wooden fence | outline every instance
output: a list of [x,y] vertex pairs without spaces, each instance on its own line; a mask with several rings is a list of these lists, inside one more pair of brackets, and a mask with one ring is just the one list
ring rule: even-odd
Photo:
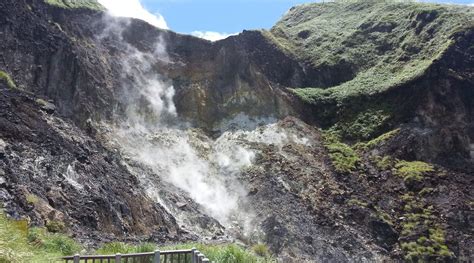
[[104,255],[78,255],[63,257],[61,262],[70,263],[207,263],[211,262],[199,251],[194,248],[189,250],[181,250],[161,251],[157,250],[154,252],[142,253],[126,254]]

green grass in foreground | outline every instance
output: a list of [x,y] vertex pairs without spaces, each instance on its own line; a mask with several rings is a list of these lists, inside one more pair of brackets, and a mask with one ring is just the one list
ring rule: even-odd
[[113,242],[104,245],[95,252],[97,254],[134,253],[147,252],[151,252],[157,249],[163,251],[167,250],[186,249],[196,248],[206,256],[211,262],[222,263],[263,263],[276,262],[271,256],[266,246],[262,244],[255,245],[252,250],[248,250],[236,244],[209,244],[193,243],[164,246],[160,246],[150,243],[144,243],[136,245],[133,245],[120,242]]
[[63,256],[72,255],[77,253],[90,254],[113,254],[120,253],[124,254],[131,253],[151,252],[157,249],[163,250],[186,249],[196,248],[212,261],[217,263],[259,263],[276,262],[270,254],[267,246],[263,244],[257,244],[251,249],[247,249],[241,246],[234,244],[204,244],[196,243],[180,244],[168,246],[158,246],[152,243],[144,243],[135,245],[118,242],[109,243],[92,252],[88,252],[78,243],[65,234],[48,232],[46,228],[29,227],[25,220],[18,221],[9,219],[0,210],[0,263],[26,263],[32,262],[37,263],[50,262]]
[[49,262],[62,256],[76,253],[82,249],[80,245],[70,238],[63,234],[55,233],[49,233],[46,229],[40,228],[29,228],[26,221],[17,221],[8,219],[4,214],[0,212],[0,263],[21,263],[32,262],[36,263]]

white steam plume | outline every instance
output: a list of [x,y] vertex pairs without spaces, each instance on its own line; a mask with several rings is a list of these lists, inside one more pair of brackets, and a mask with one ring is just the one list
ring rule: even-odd
[[[124,155],[136,162],[146,165],[159,177],[185,191],[211,215],[224,225],[229,223],[234,214],[241,214],[239,205],[244,203],[245,192],[235,178],[241,169],[251,164],[253,153],[237,145],[227,145],[223,146],[203,135],[197,136],[190,130],[178,128],[169,124],[171,119],[174,123],[178,122],[173,97],[175,92],[173,86],[164,81],[161,76],[154,71],[154,65],[159,62],[163,63],[169,60],[162,39],[157,39],[155,50],[149,53],[143,52],[125,41],[122,37],[123,30],[127,29],[126,21],[109,18],[107,22],[108,26],[98,40],[107,43],[109,38],[116,40],[116,48],[121,51],[120,60],[122,64],[122,101],[125,106],[126,118],[119,126],[112,127],[113,132],[110,137],[120,146]],[[153,197],[158,197],[159,185],[155,184],[153,178],[142,178],[148,193]]]
[[114,16],[128,17],[135,18],[143,20],[156,27],[164,29],[169,29],[167,24],[163,16],[158,13],[152,14],[142,6],[139,0],[97,0],[102,5]]
[[[153,174],[137,175],[147,192],[157,203],[167,199],[160,198],[160,180],[163,180],[183,190],[209,214],[225,226],[234,226],[237,221],[240,228],[244,228],[244,234],[253,231],[256,225],[252,224],[253,214],[246,201],[247,193],[237,179],[242,170],[252,165],[256,152],[246,148],[246,144],[258,143],[275,145],[282,148],[285,143],[292,142],[306,144],[307,141],[288,134],[273,123],[276,119],[252,119],[242,114],[227,122],[223,122],[223,134],[215,141],[196,129],[180,128],[189,126],[179,122],[173,99],[175,89],[155,71],[156,65],[170,62],[162,39],[157,38],[154,50],[150,52],[142,52],[121,37],[129,24],[128,20],[109,18],[106,22],[108,26],[97,39],[105,45],[112,44],[115,51],[114,55],[118,57],[122,64],[121,86],[122,90],[122,102],[125,106],[125,118],[117,117],[121,122],[115,125],[107,125],[110,141],[119,147],[126,160],[130,160],[149,168]],[[166,208],[178,204],[163,204]]]

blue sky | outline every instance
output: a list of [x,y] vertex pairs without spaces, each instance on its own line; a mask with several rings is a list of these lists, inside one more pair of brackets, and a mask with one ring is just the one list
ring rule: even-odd
[[179,32],[206,31],[211,31],[232,33],[241,31],[244,29],[251,29],[270,28],[290,7],[309,1],[293,0],[233,0],[197,0],[142,0],[142,4],[152,13],[157,12],[164,16],[170,28]]
[[[105,6],[117,15],[141,18],[161,28],[168,28],[176,32],[192,34],[212,40],[215,40],[223,38],[230,34],[238,33],[245,29],[268,29],[277,22],[286,11],[293,6],[303,3],[307,3],[312,1],[290,0],[98,0]],[[461,4],[473,4],[474,0],[441,0],[436,2],[445,2]]]

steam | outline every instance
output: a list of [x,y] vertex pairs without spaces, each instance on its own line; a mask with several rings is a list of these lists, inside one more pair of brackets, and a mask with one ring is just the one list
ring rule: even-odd
[[[156,66],[171,63],[166,51],[166,45],[160,37],[156,39],[154,49],[149,52],[141,51],[121,37],[128,25],[126,21],[109,17],[107,21],[107,26],[97,40],[105,44],[113,43],[114,50],[118,50],[122,71],[120,88],[122,109],[116,118],[116,124],[106,124],[108,128],[108,139],[113,145],[117,145],[125,160],[140,164],[151,170],[153,174],[137,175],[149,196],[167,208],[176,204],[164,204],[159,192],[161,180],[173,185],[185,192],[197,203],[201,205],[203,210],[225,226],[234,226],[236,221],[248,233],[252,228],[253,213],[246,200],[247,193],[238,178],[242,171],[252,166],[258,152],[248,146],[253,143],[272,144],[281,148],[285,144],[291,142],[305,144],[309,142],[288,134],[277,126],[275,118],[253,119],[243,114],[239,114],[233,119],[222,123],[222,135],[216,139],[211,139],[198,129],[193,129],[186,123],[180,122],[173,100],[175,89],[171,84],[156,73]],[[68,178],[73,185],[76,180],[73,170],[68,168]]]
[[153,14],[146,10],[141,4],[139,0],[99,0],[98,2],[102,5],[108,10],[111,15],[115,16],[128,17],[140,19],[145,21],[156,27],[164,29],[168,29],[167,24],[163,16],[157,13]]
[[[188,125],[179,121],[173,99],[175,88],[153,70],[158,63],[170,63],[163,40],[158,37],[154,50],[148,53],[139,50],[124,40],[122,36],[123,29],[127,27],[126,22],[112,18],[108,18],[108,26],[99,37],[99,41],[107,43],[109,39],[114,39],[118,42],[122,64],[121,99],[124,106],[125,119],[117,118],[120,122],[116,125],[111,127],[111,139],[119,146],[123,155],[130,160],[144,165],[152,170],[156,178],[141,178],[142,184],[146,187],[148,195],[158,202],[162,202],[158,192],[160,179],[172,184],[185,192],[196,202],[201,205],[207,213],[226,226],[238,214],[242,211],[241,205],[245,203],[245,191],[235,178],[241,170],[251,165],[255,153],[237,144],[221,140],[212,140],[199,131],[187,129]],[[167,206],[173,204],[163,204]]]
[[[165,127],[154,129],[137,129],[133,127],[126,128],[122,127],[116,130],[116,138],[120,142],[126,156],[151,168],[157,176],[187,192],[191,198],[204,207],[207,212],[223,224],[227,224],[232,216],[239,208],[239,203],[245,194],[233,176],[243,168],[250,165],[254,154],[236,145],[220,145],[218,141],[197,139],[192,130],[183,130]],[[158,186],[148,182],[148,191],[153,192]]]

